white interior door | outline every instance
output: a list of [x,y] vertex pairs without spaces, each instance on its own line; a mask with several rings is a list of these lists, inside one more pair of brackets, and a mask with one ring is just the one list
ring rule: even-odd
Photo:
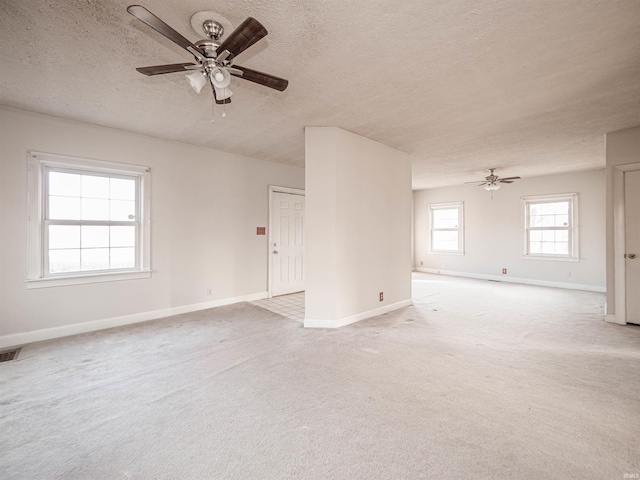
[[626,319],[627,323],[640,324],[640,207],[640,170],[625,172],[624,184],[625,196],[625,268],[626,276],[625,280],[626,290]]
[[305,278],[304,251],[305,246],[304,237],[304,223],[305,201],[304,195],[276,192],[272,192],[271,211],[270,253],[271,257],[271,295],[275,296],[303,291]]

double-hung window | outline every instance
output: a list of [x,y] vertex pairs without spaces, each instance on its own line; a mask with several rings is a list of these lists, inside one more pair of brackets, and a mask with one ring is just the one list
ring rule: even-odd
[[567,194],[523,197],[524,217],[524,257],[535,258],[578,260],[578,230],[577,219],[578,197],[576,193]]
[[29,189],[29,269],[27,282],[30,288],[146,277],[150,276],[149,233],[149,169],[144,167],[30,152],[28,173]]
[[455,202],[457,203],[437,204],[429,204],[429,253],[464,254],[463,218],[463,202]]

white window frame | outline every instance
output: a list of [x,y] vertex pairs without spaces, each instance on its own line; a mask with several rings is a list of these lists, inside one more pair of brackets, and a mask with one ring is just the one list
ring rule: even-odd
[[[451,255],[464,255],[464,202],[451,202],[447,203],[428,204],[429,220],[429,248],[428,253],[432,254]],[[458,250],[435,250],[433,244],[433,235],[434,229],[433,225],[434,219],[433,211],[440,209],[451,209],[454,208],[458,209],[459,215],[459,223],[457,228],[437,229],[439,231],[458,231]]]
[[[28,236],[27,289],[37,288],[147,278],[151,277],[150,250],[150,178],[151,172],[148,167],[37,152],[28,152],[28,186],[27,190]],[[76,172],[81,171],[98,175],[120,175],[138,178],[138,195],[137,202],[140,210],[136,241],[136,265],[135,269],[91,272],[72,272],[68,274],[49,274],[45,264],[47,240],[46,235],[46,172],[51,169],[58,171],[67,169]]]
[[[521,197],[522,201],[523,246],[523,258],[527,259],[565,261],[570,261],[579,262],[579,256],[578,193],[567,193],[563,194],[558,194],[527,196]],[[569,237],[569,252],[567,255],[554,254],[534,254],[530,252],[529,231],[530,233],[529,218],[529,205],[533,203],[551,203],[559,201],[568,201],[570,208],[569,218],[570,224],[567,228]],[[542,229],[558,230],[558,227],[547,227]]]

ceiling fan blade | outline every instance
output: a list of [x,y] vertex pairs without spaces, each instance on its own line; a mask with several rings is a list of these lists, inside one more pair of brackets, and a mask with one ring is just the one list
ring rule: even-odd
[[465,182],[465,184],[483,184],[488,182],[485,181],[474,181],[470,182]]
[[130,5],[126,10],[135,17],[181,47],[188,51],[189,47],[203,54],[202,50],[167,24],[144,7],[140,5]]
[[245,21],[232,32],[221,44],[216,50],[220,55],[226,50],[231,54],[226,58],[230,59],[238,55],[264,37],[268,34],[266,28],[255,19],[249,16]]
[[191,63],[179,63],[177,64],[172,64],[144,67],[136,68],[137,71],[148,76],[178,72],[185,72],[190,71],[185,67],[195,65]]
[[216,92],[214,87],[212,90],[216,105],[217,104],[227,104],[231,103],[231,98],[227,98],[223,100],[219,100],[217,97]]
[[288,85],[288,80],[283,79],[272,75],[236,65],[232,68],[242,71],[242,75],[235,73],[231,70],[231,74],[252,82],[281,91],[284,91]]
[[500,182],[511,181],[516,180],[522,178],[518,176],[514,177],[508,177],[500,179],[499,180]]

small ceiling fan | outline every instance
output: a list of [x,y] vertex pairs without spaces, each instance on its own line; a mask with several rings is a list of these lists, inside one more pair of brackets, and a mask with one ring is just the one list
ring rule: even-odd
[[218,42],[225,32],[222,23],[212,19],[205,19],[202,24],[203,32],[207,38],[198,41],[194,44],[144,7],[139,5],[131,5],[126,9],[132,15],[193,55],[197,63],[182,63],[136,68],[138,72],[150,76],[177,72],[190,73],[186,78],[197,93],[209,82],[211,86],[216,104],[230,103],[232,93],[228,87],[232,75],[283,92],[288,86],[288,80],[237,65],[233,65],[233,59],[268,34],[266,28],[255,19],[250,16],[220,43]]
[[493,192],[499,189],[502,183],[510,184],[522,177],[518,177],[520,176],[501,178],[494,174],[494,168],[489,169],[490,173],[483,181],[465,182],[467,184],[477,184],[478,186],[482,186],[485,190],[490,191],[493,196]]

